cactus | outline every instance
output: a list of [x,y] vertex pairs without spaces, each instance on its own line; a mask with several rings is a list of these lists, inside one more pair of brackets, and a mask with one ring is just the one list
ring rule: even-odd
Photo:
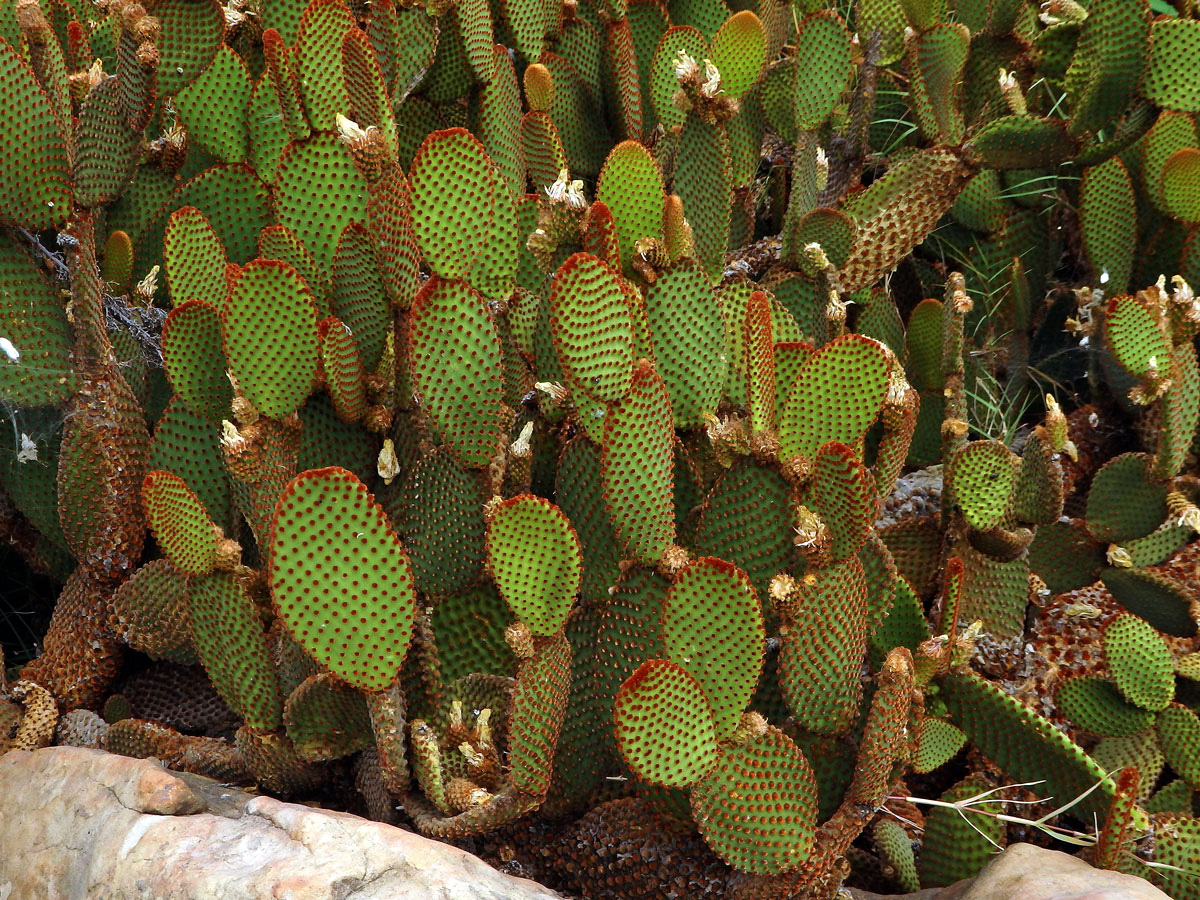
[[[1197,744],[1193,533],[1200,531],[1197,264],[1198,95],[1185,63],[1198,38],[1191,10],[1153,19],[1144,0],[1052,4],[883,2],[626,3],[616,0],[250,4],[172,0],[53,10],[32,0],[0,24],[0,94],[23,118],[0,144],[0,392],[14,434],[0,444],[0,530],[34,568],[63,582],[43,648],[0,703],[0,741],[43,742],[58,711],[109,708],[108,748],[298,796],[357,780],[378,815],[401,805],[419,831],[451,841],[496,833],[529,870],[556,866],[618,898],[683,891],[664,855],[688,848],[690,876],[738,897],[833,896],[869,847],[907,889],[972,875],[989,853],[974,826],[1000,842],[1001,822],[935,809],[917,855],[909,831],[875,813],[912,772],[956,803],[1006,779],[1043,780],[1059,807],[1093,787],[1070,815],[1104,817],[1095,861],[1129,870],[1131,842],[1153,829],[1156,861],[1194,865]],[[234,738],[195,735],[183,710],[209,705]],[[1193,872],[1143,869],[1179,897],[1194,896]],[[644,849],[601,873],[599,838]],[[518,838],[570,814],[580,818],[532,851]],[[153,667],[118,681],[125,652],[149,656]],[[1135,423],[1129,439],[1104,441],[1111,416]],[[96,741],[81,712],[62,733]],[[169,667],[201,663],[207,682]]]

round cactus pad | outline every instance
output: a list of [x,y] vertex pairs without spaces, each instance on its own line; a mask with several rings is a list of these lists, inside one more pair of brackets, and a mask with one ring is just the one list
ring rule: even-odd
[[712,712],[700,683],[683,667],[671,661],[656,659],[645,662],[622,685],[617,695],[614,713],[618,746],[626,762],[638,777],[649,782],[669,787],[685,787],[696,782],[713,769],[718,759]]
[[149,526],[164,553],[180,573],[187,576],[207,575],[213,569],[217,553],[217,532],[202,501],[180,476],[168,471],[156,470],[147,474],[142,486],[143,501]]
[[763,737],[755,742],[722,751],[716,769],[696,784],[691,793],[692,812],[705,839],[723,860],[740,870],[760,874],[776,874],[794,868],[811,854],[817,823],[817,799],[816,778],[806,758],[789,737],[771,725]]
[[506,500],[493,510],[487,533],[487,563],[496,587],[515,615],[536,635],[552,635],[560,629],[580,588],[581,574],[581,552],[578,537],[565,516],[556,506],[541,498],[526,494]]
[[303,472],[287,485],[275,509],[269,578],[272,596],[279,615],[299,645],[341,679],[363,690],[382,690],[395,679],[411,641],[416,598],[409,561],[385,514],[358,479],[346,469],[331,467]]
[[1117,687],[1127,700],[1147,710],[1158,711],[1168,706],[1173,699],[1175,689],[1173,656],[1165,640],[1154,627],[1143,619],[1129,613],[1121,613],[1105,628],[1102,641],[1108,666]]
[[947,477],[955,502],[961,508],[968,526],[980,530],[988,530],[998,525],[1004,516],[1017,477],[1016,458],[1004,445],[996,441],[976,441],[966,445],[951,460]]

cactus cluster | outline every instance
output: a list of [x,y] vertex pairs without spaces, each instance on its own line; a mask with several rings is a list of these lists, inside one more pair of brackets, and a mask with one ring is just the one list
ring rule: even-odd
[[41,654],[0,684],[0,748],[77,740],[291,796],[357,791],[340,802],[445,840],[461,840],[582,896],[833,897],[845,880],[915,890],[973,875],[1007,834],[1001,819],[901,800],[924,791],[954,805],[1014,782],[1031,782],[1095,833],[1091,860],[1153,879],[1179,899],[1200,898],[1200,595],[1193,568],[1200,524],[1200,305],[1188,283],[1200,281],[1200,80],[1190,70],[1200,31],[1191,2],[979,0],[229,0],[21,0],[0,10],[0,95],[10,116],[0,139],[0,395],[14,428],[0,449],[0,524],[31,567],[63,583]]

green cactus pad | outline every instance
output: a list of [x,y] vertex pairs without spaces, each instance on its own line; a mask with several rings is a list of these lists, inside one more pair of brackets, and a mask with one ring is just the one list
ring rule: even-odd
[[932,772],[956,756],[966,742],[966,735],[951,722],[930,716],[925,716],[920,721],[916,737],[916,747],[912,761],[913,770],[918,773]]
[[[366,180],[356,167],[348,150],[334,134],[322,134],[304,142],[292,142],[281,156],[275,175],[277,223],[291,229],[311,254],[319,272],[329,272],[332,266],[338,241],[346,226],[354,222],[367,223],[368,189]],[[339,202],[331,204],[322,201],[322,197],[337,197]]]
[[323,318],[330,313],[328,299],[332,291],[330,271],[319,269],[313,256],[294,231],[284,225],[270,225],[262,230],[257,239],[258,257],[265,259],[279,260],[290,264],[298,272],[313,292],[319,317]]
[[882,817],[877,819],[871,827],[872,842],[886,873],[890,875],[891,880],[903,890],[907,892],[916,892],[920,886],[914,849],[914,842],[905,829],[898,821]]
[[[942,807],[935,807],[927,814],[921,854],[918,866],[921,887],[939,887],[948,885],[977,873],[993,855],[996,846],[1002,846],[1005,838],[1005,824],[994,817]],[[992,786],[981,777],[970,776],[944,792],[940,798],[944,802],[955,803],[989,791]]]
[[412,306],[409,354],[414,388],[433,422],[464,465],[473,468],[485,466],[500,449],[506,426],[502,403],[502,358],[498,332],[485,307],[484,299],[467,283],[433,277],[420,290]]
[[961,141],[964,125],[959,95],[969,50],[970,35],[966,26],[961,23],[938,23],[912,37],[908,42],[908,55],[909,70],[913,75],[910,90],[912,108],[925,135],[937,143],[954,145]]
[[614,712],[618,747],[627,764],[640,779],[667,787],[686,787],[698,781],[714,769],[719,760],[711,708],[700,684],[686,669],[671,661],[652,659],[640,666],[624,683],[617,694]]
[[684,53],[699,62],[709,55],[709,44],[704,34],[696,28],[678,23],[662,32],[648,65],[649,73],[648,85],[650,106],[659,123],[668,131],[683,125],[687,118],[687,113],[675,104],[674,97],[680,86],[675,71],[675,63]]
[[162,346],[165,370],[172,387],[192,412],[215,422],[228,416],[233,396],[231,385],[225,374],[227,364],[221,342],[221,321],[217,308],[204,300],[191,300],[173,309],[164,323]]
[[246,136],[248,144],[247,160],[255,171],[274,174],[281,155],[291,139],[285,123],[278,96],[273,85],[271,71],[264,71],[251,90],[246,109]]
[[188,136],[222,162],[235,163],[245,161],[247,154],[246,112],[252,89],[249,71],[239,55],[226,45],[221,48],[203,72],[175,96],[174,104],[187,128]]
[[1085,169],[1080,187],[1079,205],[1080,223],[1084,254],[1094,272],[1093,283],[1112,294],[1121,293],[1126,289],[1132,272],[1136,242],[1137,209],[1130,175],[1119,157],[1112,157],[1107,162]]
[[383,283],[373,247],[374,242],[364,225],[352,222],[341,235],[334,256],[332,274],[333,299],[332,312],[348,326],[359,349],[364,368],[372,372],[378,365],[391,329],[391,318]]
[[886,349],[877,342],[852,333],[836,339],[820,349],[803,368],[784,399],[779,421],[780,457],[786,459],[797,455],[812,456],[821,445],[831,440],[852,445],[861,439],[878,415],[887,393],[889,363]]
[[1163,421],[1154,463],[1156,475],[1162,478],[1174,477],[1184,466],[1200,421],[1200,366],[1194,346],[1189,341],[1176,346],[1172,353],[1171,377],[1172,386],[1161,406]]
[[1134,297],[1126,295],[1117,297],[1109,304],[1105,314],[1105,333],[1108,344],[1113,354],[1122,367],[1135,378],[1145,378],[1150,371],[1152,358],[1154,367],[1166,376],[1171,357],[1171,346],[1167,336],[1156,320],[1156,314],[1146,304]]
[[593,177],[598,174],[604,161],[605,152],[613,144],[603,117],[597,118],[594,114],[597,102],[581,74],[568,60],[548,51],[544,51],[538,60],[551,71],[555,85],[553,101],[548,112],[556,126],[562,141],[568,166],[577,175]]
[[396,309],[409,309],[420,285],[420,256],[411,217],[411,192],[408,180],[399,165],[388,168],[378,181],[373,184],[367,206],[370,231],[377,237],[377,261],[390,302]]
[[1174,666],[1170,649],[1155,628],[1146,621],[1128,613],[1123,613],[1107,625],[1103,633],[1103,644],[1108,667],[1119,690],[1131,703],[1151,711],[1163,710],[1174,697]]
[[784,634],[779,659],[780,687],[789,708],[799,724],[813,732],[836,735],[845,732],[855,720],[863,693],[859,675],[867,641],[868,592],[863,566],[855,555],[846,560],[811,572],[799,583],[799,597],[790,604],[791,623]]
[[715,769],[695,785],[691,792],[692,812],[707,843],[724,861],[739,870],[764,875],[778,874],[795,868],[811,855],[817,824],[816,778],[805,756],[789,737],[771,725],[764,736],[756,741],[722,750]]
[[905,337],[910,375],[915,377],[916,384],[919,388],[941,390],[943,383],[941,334],[943,330],[943,306],[941,302],[933,298],[924,300],[915,307],[909,317]]
[[1022,453],[1020,465],[1017,475],[1013,500],[1013,511],[1019,521],[1043,525],[1053,525],[1062,516],[1064,500],[1064,489],[1062,467],[1047,435],[1040,427],[1031,434]]
[[951,460],[945,477],[955,503],[961,509],[968,526],[981,531],[986,531],[999,525],[1008,506],[1009,499],[1017,479],[1017,459],[1004,445],[996,441],[977,441],[965,445]]
[[309,288],[290,265],[279,261],[257,260],[246,265],[238,275],[222,311],[223,346],[231,368],[241,388],[257,409],[274,418],[283,418],[296,410],[310,393],[316,380],[319,360],[319,340],[314,304]]
[[0,178],[0,221],[31,229],[49,228],[64,221],[70,213],[72,185],[67,149],[50,101],[27,64],[8,42],[0,39],[0,93],[6,98],[10,112],[4,138],[0,140],[0,153],[5,161]]
[[729,246],[733,182],[730,170],[730,147],[723,127],[709,124],[693,116],[689,116],[678,137],[677,158],[690,161],[689,165],[677,167],[674,173],[674,191],[682,199],[685,213],[693,231],[694,254],[711,281],[720,281],[724,271],[725,253]]
[[710,58],[721,74],[721,86],[727,95],[736,99],[740,98],[757,82],[766,59],[767,37],[762,21],[752,12],[746,10],[729,17],[721,26],[713,37]]
[[692,560],[677,576],[668,591],[663,617],[663,649],[666,654],[695,677],[709,700],[717,740],[724,740],[732,734],[755,689],[762,668],[764,631],[761,607],[753,587],[744,572],[726,561],[710,557]]
[[0,400],[21,406],[44,407],[54,406],[66,400],[78,387],[78,379],[70,364],[70,356],[73,342],[71,326],[67,319],[61,297],[32,258],[11,239],[6,236],[0,242],[0,334],[6,341],[0,359]]
[[359,421],[366,411],[366,389],[362,362],[358,346],[347,325],[335,316],[331,316],[318,323],[320,339],[320,366],[325,388],[334,405],[338,418],[348,423]]
[[197,208],[188,206],[177,210],[168,218],[163,243],[163,251],[172,306],[177,307],[192,299],[199,299],[219,307],[224,302],[227,292],[226,266],[228,262],[224,247],[208,220]]
[[1167,160],[1163,167],[1159,185],[1166,210],[1172,217],[1190,225],[1200,224],[1200,150],[1193,148],[1186,148],[1178,151]]
[[443,680],[448,683],[471,673],[500,674],[511,670],[512,653],[505,639],[505,630],[512,620],[512,615],[507,605],[491,585],[482,585],[458,594],[439,598],[433,613],[433,629],[437,637],[439,661]]
[[216,563],[218,540],[215,528],[201,500],[177,474],[155,469],[146,475],[142,488],[142,496],[148,524],[163,552],[181,574],[188,576],[207,575]]
[[156,660],[165,659],[183,664],[194,664],[198,661],[192,645],[192,633],[189,610],[188,581],[165,559],[157,559],[144,564],[113,594],[112,601],[115,633],[127,646]]
[[664,192],[662,174],[656,161],[644,146],[634,141],[626,141],[613,148],[605,161],[597,183],[596,198],[608,206],[615,222],[619,239],[621,262],[626,272],[630,273],[634,252],[634,242],[645,237],[661,237],[663,226]]
[[580,595],[585,605],[602,602],[608,598],[608,590],[616,581],[620,573],[621,549],[604,506],[602,490],[600,449],[581,435],[567,442],[561,451],[556,472],[555,499],[577,533],[581,548],[583,564],[580,589]]
[[1064,80],[1064,85],[1071,110],[1070,133],[1076,136],[1097,131],[1115,121],[1136,93],[1148,52],[1149,25],[1146,2],[1140,0],[1101,0],[1091,6],[1080,30],[1080,35]]
[[1041,794],[1057,804],[1064,804],[1090,791],[1074,808],[1079,814],[1105,816],[1116,787],[1104,770],[1067,736],[1047,720],[1026,708],[1019,700],[976,674],[948,674],[939,680],[940,696],[948,707],[952,721],[966,732],[969,739],[1010,777],[1019,781],[1042,780]]
[[499,169],[493,165],[494,178],[492,182],[494,195],[491,223],[481,250],[475,260],[467,279],[487,300],[499,303],[507,301],[515,286],[515,278],[518,265],[518,254],[524,241],[517,231],[517,215],[514,200]]
[[536,635],[552,635],[561,628],[580,586],[581,553],[578,539],[568,520],[556,506],[541,498],[526,494],[503,501],[491,511],[487,535],[487,565],[497,588],[516,616]]
[[369,714],[362,693],[337,681],[329,673],[319,673],[308,678],[291,692],[284,706],[283,719],[287,735],[295,746],[296,755],[306,763],[338,759],[373,746],[374,742]]
[[1072,150],[1072,143],[1061,120],[1023,115],[1009,115],[993,120],[985,125],[971,137],[968,148],[988,170],[996,170],[1036,168],[1057,164],[1068,158]]
[[831,542],[828,552],[831,560],[840,562],[859,552],[868,538],[875,515],[875,483],[869,472],[850,446],[832,441],[821,446],[813,460],[813,474],[809,489],[804,499],[805,505],[818,514],[829,530]]
[[1172,703],[1160,712],[1156,721],[1157,735],[1167,762],[1177,773],[1196,790],[1200,784],[1200,720],[1195,711],[1179,703]]
[[571,669],[571,648],[564,636],[557,634],[536,650],[534,657],[523,662],[518,671],[512,698],[508,738],[508,757],[512,782],[517,789],[531,795],[542,796],[549,788],[557,743],[562,727],[569,693]]
[[1103,737],[1129,737],[1148,729],[1154,722],[1153,712],[1131,704],[1121,694],[1113,683],[1105,678],[1090,676],[1077,676],[1061,682],[1055,694],[1055,703],[1057,711],[1077,727],[1092,734]]
[[1163,816],[1155,821],[1155,844],[1154,861],[1163,865],[1153,870],[1152,881],[1160,886],[1168,896],[1190,900],[1200,895],[1196,874],[1200,857],[1200,819],[1189,815]]
[[[225,248],[230,261],[240,264],[247,262],[255,255],[258,233],[271,222],[271,198],[269,189],[248,166],[241,164],[212,166],[179,186],[161,210],[163,218],[170,212],[185,206],[194,206],[206,216]],[[156,261],[157,247],[153,255],[147,252],[139,263],[139,269]]]
[[1095,476],[1087,498],[1086,521],[1089,532],[1097,541],[1118,543],[1150,534],[1167,518],[1166,485],[1152,478],[1150,472],[1150,460],[1144,454],[1128,453],[1110,459]]
[[[382,690],[396,678],[411,639],[416,600],[410,564],[385,515],[353,473],[336,467],[303,472],[289,483],[280,498],[274,520],[269,577],[272,596],[278,614],[303,648],[345,682],[364,690]],[[326,560],[318,571],[308,567],[314,555]]]
[[795,66],[792,102],[795,127],[798,132],[813,130],[821,126],[832,111],[848,84],[853,68],[851,64],[852,49],[850,35],[841,19],[833,13],[823,13],[810,16],[801,21],[796,38],[796,59],[804,60],[805,64]]
[[633,363],[632,332],[632,315],[616,273],[591,254],[575,253],[558,268],[550,292],[550,325],[561,366],[574,384],[594,399],[604,402],[616,401],[625,396],[631,384]]
[[231,524],[231,501],[230,488],[220,444],[220,426],[207,418],[195,415],[177,396],[171,399],[155,426],[148,463],[149,468],[169,471],[181,477],[203,502],[209,517],[229,533]]
[[322,781],[325,774],[322,768],[314,764],[305,763],[298,757],[290,739],[281,731],[259,731],[248,725],[244,725],[235,732],[235,746],[244,758],[246,765],[260,786],[268,791],[286,797],[314,790]]
[[1187,112],[1200,112],[1200,92],[1190,75],[1190,71],[1182,61],[1194,59],[1200,51],[1200,27],[1191,19],[1164,19],[1154,23],[1150,31],[1150,44],[1141,90],[1144,96],[1154,104],[1168,110]]
[[646,290],[645,307],[657,369],[666,384],[671,400],[674,423],[677,428],[697,427],[705,422],[707,416],[715,413],[726,378],[725,328],[720,309],[707,276],[695,262],[684,260],[664,272]]
[[488,239],[499,182],[496,171],[483,146],[471,133],[460,127],[431,133],[421,145],[413,160],[411,177],[413,225],[418,246],[433,272],[443,278],[467,277]]
[[825,207],[819,207],[808,212],[798,224],[792,242],[792,256],[797,266],[814,278],[817,274],[816,267],[803,252],[808,243],[816,243],[820,245],[831,265],[837,268],[844,264],[855,244],[857,233],[857,223],[843,212]]
[[406,476],[395,505],[394,520],[410,557],[416,587],[419,592],[435,596],[457,593],[479,578],[483,566],[485,525],[483,517],[484,487],[477,474],[465,469],[448,450],[438,449],[422,457]]
[[241,716],[249,727],[264,731],[275,730],[282,722],[282,701],[268,654],[260,618],[252,600],[246,595],[230,573],[216,572],[193,580],[189,583],[189,610],[195,647],[215,688],[228,705]]
[[934,147],[919,151],[898,162],[881,178],[849,199],[842,210],[857,220],[859,225],[858,242],[840,272],[843,290],[852,292],[868,285],[894,268],[898,262],[927,237],[941,217],[950,209],[971,172],[956,153],[944,148]]
[[635,369],[633,382],[628,396],[612,406],[605,420],[601,457],[604,500],[616,534],[634,558],[653,564],[675,537],[673,498],[673,431],[669,396],[665,385],[648,361],[643,360]]
[[352,471],[362,479],[369,479],[377,469],[377,451],[372,438],[360,425],[347,423],[338,418],[332,401],[323,393],[311,397],[299,410],[302,432],[296,456],[296,471],[336,465]]
[[331,131],[336,128],[336,115],[350,112],[351,106],[345,83],[342,49],[342,40],[355,26],[354,18],[342,0],[313,0],[306,8],[300,20],[295,47],[295,65],[307,117],[316,130]]
[[1175,580],[1145,569],[1109,567],[1103,570],[1102,577],[1104,585],[1118,602],[1131,613],[1144,619],[1156,630],[1169,635],[1188,638],[1196,636],[1197,626],[1192,610],[1193,598],[1184,585]]
[[1000,640],[1014,640],[1023,634],[1026,608],[1029,601],[1028,563],[1021,557],[1001,561],[979,551],[965,540],[953,545],[952,553],[960,558],[964,564],[961,604],[961,621],[967,623],[982,620],[987,631]]

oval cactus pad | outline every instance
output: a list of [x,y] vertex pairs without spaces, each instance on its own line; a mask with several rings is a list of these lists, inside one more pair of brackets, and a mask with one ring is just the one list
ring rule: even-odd
[[275,509],[269,578],[272,595],[278,614],[294,638],[310,655],[352,686],[370,691],[383,689],[395,679],[411,640],[416,597],[409,560],[385,514],[355,475],[338,466],[302,472],[287,485]]
[[561,628],[580,586],[582,564],[579,540],[566,517],[556,506],[541,498],[526,494],[504,501],[493,511],[487,534],[487,562],[497,589],[515,615],[536,635],[552,635]]
[[638,777],[649,782],[670,787],[685,787],[695,782],[712,770],[718,759],[712,712],[700,683],[683,667],[671,661],[658,659],[645,662],[624,682],[617,695],[614,713],[618,746],[626,762]]
[[164,553],[180,573],[187,576],[208,575],[216,561],[218,544],[216,527],[211,520],[203,503],[181,477],[168,471],[156,470],[147,474],[142,486],[143,501],[149,526]]

